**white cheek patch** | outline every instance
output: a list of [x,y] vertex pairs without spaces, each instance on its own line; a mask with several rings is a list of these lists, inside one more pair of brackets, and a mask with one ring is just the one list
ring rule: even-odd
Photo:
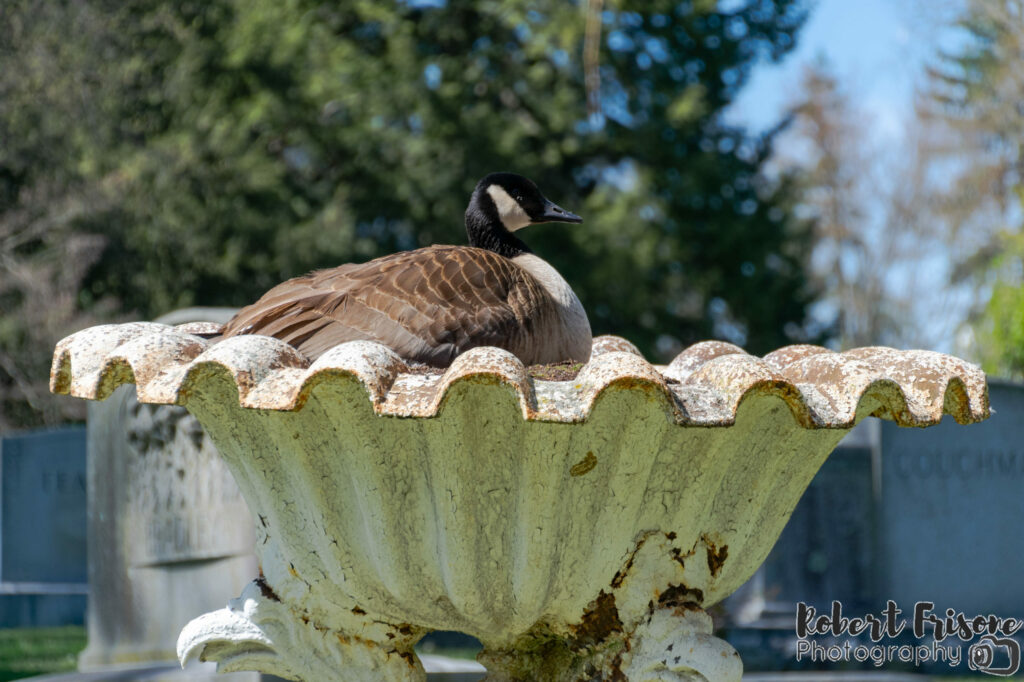
[[506,229],[513,232],[530,224],[531,220],[519,203],[504,190],[501,186],[492,184],[487,187],[487,192],[495,204],[500,218]]

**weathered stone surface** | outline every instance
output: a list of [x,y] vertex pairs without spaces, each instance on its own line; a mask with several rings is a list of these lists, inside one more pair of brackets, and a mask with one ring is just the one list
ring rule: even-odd
[[[266,337],[235,337],[214,345],[183,330],[137,326],[89,329],[61,342],[54,356],[52,387],[81,397],[102,399],[121,382],[137,381],[141,401],[183,404],[199,418],[228,463],[257,522],[257,548],[264,575],[253,609],[244,602],[220,613],[198,639],[186,630],[184,655],[206,641],[206,654],[275,658],[264,669],[315,680],[317,672],[301,672],[303,645],[277,641],[268,649],[258,600],[283,604],[293,620],[323,633],[327,660],[359,661],[374,652],[408,661],[415,638],[432,629],[459,630],[480,638],[497,679],[523,678],[523,670],[542,670],[548,679],[611,678],[625,670],[648,669],[664,637],[666,619],[714,604],[742,584],[762,562],[804,489],[828,453],[856,421],[872,414],[914,427],[936,423],[945,411],[964,423],[985,419],[989,412],[984,374],[966,362],[932,353],[868,349],[839,354],[807,347],[782,349],[761,360],[721,343],[697,344],[660,372],[618,339],[596,339],[599,351],[572,381],[532,380],[516,357],[495,348],[477,348],[461,356],[441,375],[412,375],[392,352],[374,343],[344,344],[311,363],[287,345]],[[708,666],[696,660],[686,666],[657,670],[660,679],[685,680]],[[239,631],[230,648],[219,637],[225,628]],[[727,665],[713,674],[732,680],[736,671]],[[698,646],[723,658],[712,642]],[[364,649],[348,651],[355,636]],[[412,662],[402,674],[419,674]],[[690,630],[694,643],[706,635]]]
[[[88,425],[89,549],[90,600],[87,615],[89,644],[78,660],[81,670],[101,670],[128,665],[150,666],[155,662],[176,660],[174,644],[181,626],[202,613],[223,605],[226,596],[236,593],[257,574],[252,519],[228,469],[194,417],[181,407],[138,403],[133,386],[121,386],[107,402],[90,405]],[[138,327],[164,329],[163,324],[145,323]],[[163,347],[173,347],[180,339],[173,339]],[[137,338],[127,344],[146,343]],[[226,311],[212,311],[223,318]]]
[[88,328],[59,342],[51,374],[51,391],[91,399],[104,399],[121,383],[137,383],[140,403],[186,404],[192,385],[211,372],[224,372],[233,379],[241,406],[279,411],[299,409],[317,384],[337,375],[355,376],[363,384],[377,415],[428,417],[436,415],[450,386],[469,377],[487,377],[514,387],[524,419],[569,423],[585,419],[598,396],[611,385],[642,385],[665,396],[665,408],[679,425],[724,426],[733,425],[740,402],[752,394],[773,395],[787,403],[795,419],[807,428],[850,428],[858,418],[869,415],[891,420],[902,426],[935,425],[947,412],[963,424],[987,419],[989,408],[984,375],[978,367],[948,355],[926,351],[902,351],[878,346],[837,353],[815,346],[789,346],[758,359],[724,342],[702,342],[683,351],[662,373],[644,360],[629,342],[612,336],[595,339],[594,356],[573,382],[542,381],[529,378],[520,360],[497,348],[476,348],[462,355],[445,372],[432,375],[404,374],[405,364],[387,347],[365,341],[339,345],[312,364],[290,345],[266,336],[238,336],[213,344],[191,333],[201,330],[188,324],[177,328],[154,323],[132,323]]

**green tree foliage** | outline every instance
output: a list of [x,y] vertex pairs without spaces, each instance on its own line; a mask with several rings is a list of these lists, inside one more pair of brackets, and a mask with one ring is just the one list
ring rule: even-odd
[[991,260],[990,269],[998,274],[983,316],[975,320],[974,327],[978,337],[980,356],[987,371],[1002,376],[1018,378],[1024,377],[1024,290],[1021,269],[1024,258],[1024,239],[1020,233],[1004,235],[1003,243],[1007,246],[1004,253]]
[[105,243],[100,236],[77,228],[80,218],[92,218],[105,210],[110,193],[101,190],[97,176],[83,169],[90,146],[111,146],[98,138],[110,128],[97,119],[102,85],[93,75],[102,64],[101,51],[83,50],[84,42],[71,45],[63,38],[80,29],[83,41],[99,32],[87,13],[55,3],[10,2],[0,7],[0,430],[84,417],[82,401],[59,401],[48,393],[47,378],[53,344],[64,334],[115,314],[110,304],[81,306],[79,291],[85,273],[97,260]]
[[493,170],[513,170],[529,176],[554,200],[584,216],[584,225],[531,227],[527,242],[557,267],[580,294],[596,333],[620,333],[661,359],[700,338],[725,337],[760,353],[805,336],[805,307],[813,295],[803,273],[810,229],[792,216],[793,193],[788,181],[768,185],[758,172],[770,152],[771,137],[753,138],[722,123],[721,116],[760,59],[780,57],[791,48],[805,15],[798,0],[608,2],[600,14],[599,111],[588,111],[582,56],[588,4],[515,0],[351,0],[340,4],[295,0],[91,0],[48,4],[47,20],[32,20],[39,3],[5,3],[5,34],[39,27],[4,59],[20,67],[42,58],[37,70],[1,68],[4,133],[19,141],[15,152],[0,149],[1,213],[24,209],[37,185],[61,177],[60,188],[88,198],[68,229],[102,238],[105,248],[83,281],[78,303],[86,308],[111,299],[136,316],[150,317],[187,304],[245,305],[278,281],[305,271],[433,243],[465,243],[462,214],[475,180]]
[[1024,377],[1024,241],[1021,234],[1021,210],[1024,206],[1024,130],[1021,126],[1021,108],[1024,96],[1024,3],[1019,0],[968,0],[957,26],[963,31],[962,50],[942,54],[938,66],[931,70],[931,116],[953,134],[945,151],[955,158],[956,179],[942,210],[954,228],[952,243],[960,255],[957,276],[962,280],[973,280],[978,290],[992,294],[974,313],[971,325],[975,334],[976,351],[987,371],[1007,376]]

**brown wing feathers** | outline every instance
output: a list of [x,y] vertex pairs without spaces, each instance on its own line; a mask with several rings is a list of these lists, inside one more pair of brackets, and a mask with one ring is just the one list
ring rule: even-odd
[[312,359],[339,343],[354,340],[373,340],[389,346],[406,360],[445,367],[461,352],[480,345],[495,345],[506,348],[528,362],[526,340],[536,317],[544,312],[546,292],[532,276],[506,258],[486,250],[469,247],[439,246],[384,257],[362,264],[350,264],[292,279],[270,290],[258,302],[241,310],[225,327],[223,335],[256,334],[275,336],[293,345]]

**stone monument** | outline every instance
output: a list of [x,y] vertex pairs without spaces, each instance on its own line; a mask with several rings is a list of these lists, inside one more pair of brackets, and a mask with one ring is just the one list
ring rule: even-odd
[[989,387],[995,408],[992,419],[965,434],[950,419],[921,434],[907,434],[884,423],[881,429],[881,488],[879,538],[879,593],[903,603],[930,601],[943,610],[949,608],[972,614],[994,613],[1024,617],[1024,531],[1021,526],[1024,515],[1024,385],[994,380]]
[[87,589],[86,576],[86,525],[84,515],[86,503],[84,432],[80,426],[5,436],[0,441],[0,627],[29,627],[80,624],[84,614]]
[[[252,519],[226,466],[194,417],[178,406],[139,404],[133,385],[119,388],[109,401],[90,405],[88,419],[88,517],[89,573],[88,646],[78,658],[82,672],[132,665],[146,670],[155,663],[175,661],[174,643],[182,626],[200,613],[222,606],[226,598],[257,576]],[[224,321],[234,312],[228,309],[186,309],[160,319],[167,322]],[[196,670],[180,679],[196,679]]]

